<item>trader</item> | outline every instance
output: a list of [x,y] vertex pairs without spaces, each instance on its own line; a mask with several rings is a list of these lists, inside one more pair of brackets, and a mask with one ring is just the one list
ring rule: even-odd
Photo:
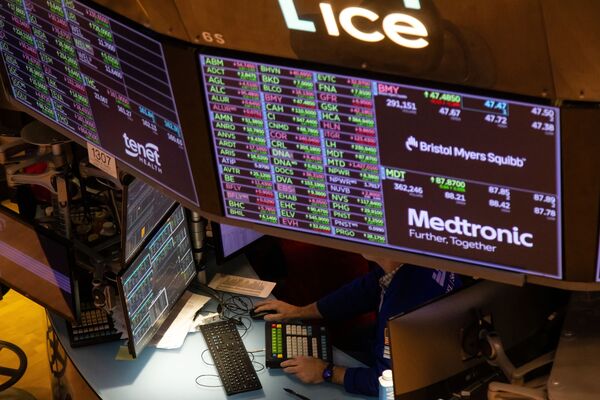
[[285,372],[293,374],[304,383],[316,384],[326,381],[342,385],[347,392],[373,396],[378,394],[378,378],[383,370],[391,368],[390,354],[386,336],[386,322],[390,317],[409,310],[432,299],[451,291],[460,285],[460,278],[454,274],[400,263],[387,259],[380,259],[363,256],[378,265],[368,273],[315,302],[302,307],[293,305],[277,300],[270,300],[259,303],[255,311],[273,310],[263,318],[268,321],[284,321],[300,319],[325,319],[331,321],[348,319],[361,314],[375,311],[377,316],[374,342],[375,346],[371,347],[373,363],[367,368],[347,368],[343,366],[328,364],[324,360],[303,356],[284,361],[281,365]]

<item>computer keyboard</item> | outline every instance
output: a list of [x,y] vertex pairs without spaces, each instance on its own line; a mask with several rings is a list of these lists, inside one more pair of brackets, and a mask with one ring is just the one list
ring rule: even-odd
[[332,362],[332,349],[327,328],[318,324],[306,323],[265,323],[265,330],[266,352],[266,366],[269,368],[280,368],[281,362],[301,355],[323,359],[328,362]]
[[112,318],[105,310],[97,308],[91,304],[83,303],[81,306],[81,315],[80,322],[67,322],[67,326],[69,337],[71,347],[78,347],[118,340],[121,338],[121,333],[116,329]]
[[199,326],[212,357],[225,390],[228,395],[261,389],[262,387],[253,365],[238,331],[235,322],[229,320]]

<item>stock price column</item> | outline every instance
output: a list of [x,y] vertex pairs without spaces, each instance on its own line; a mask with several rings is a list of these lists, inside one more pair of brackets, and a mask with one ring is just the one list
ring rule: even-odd
[[239,61],[232,61],[219,58],[202,56],[201,60],[206,86],[206,91],[214,142],[216,148],[219,167],[220,179],[222,183],[226,214],[229,216],[254,220],[275,225],[278,221],[272,171],[267,148],[268,140],[263,115],[259,88],[257,66],[251,63]]
[[[3,53],[11,79],[14,96],[20,101],[71,131],[92,142],[99,143],[99,139],[84,81],[80,73],[76,50],[61,1],[49,0],[45,1],[5,2],[0,5],[2,9],[2,18],[5,24],[12,25],[11,29],[4,29],[2,34],[7,41],[2,43]],[[18,43],[20,49],[14,48],[10,43]]]
[[326,150],[326,170],[328,182],[327,189],[335,236],[381,244],[386,243],[382,187],[379,171],[379,160],[373,94],[370,81],[328,74],[317,73],[316,77],[320,127]]
[[[42,62],[48,66],[46,78],[51,89],[58,123],[76,132],[84,138],[98,144],[100,141],[86,89],[86,82],[81,73],[76,48],[62,3],[55,0],[29,2],[28,7],[33,30],[36,35],[36,42],[39,48]],[[74,124],[68,120],[75,120]]]
[[315,87],[312,73],[306,71],[273,66],[261,65],[260,70],[262,97],[270,141],[271,159],[275,182],[280,224],[313,232],[330,234],[332,230],[327,202],[326,183],[324,171],[324,153],[318,127],[319,123],[317,117]]
[[[90,95],[90,100],[101,137],[101,144],[112,151],[128,146],[132,140],[144,144],[149,141],[158,150],[169,148],[176,152],[183,151],[183,141],[160,44],[88,7],[73,1],[65,1],[65,8],[76,48],[82,77]],[[165,173],[163,163],[138,157],[139,161],[154,172]]]

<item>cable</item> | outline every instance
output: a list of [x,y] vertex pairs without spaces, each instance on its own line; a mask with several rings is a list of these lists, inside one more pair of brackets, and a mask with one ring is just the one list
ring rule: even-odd
[[263,352],[266,350],[264,349],[259,349],[261,350],[248,351],[248,353],[251,357],[251,361],[254,366],[255,364],[259,366],[259,369],[254,368],[256,372],[260,372],[264,370],[265,370],[265,365],[255,360],[255,355],[253,354]]
[[222,383],[218,385],[209,385],[203,384],[198,382],[199,379],[207,377],[215,377],[219,379],[220,382],[220,378],[218,375],[214,374],[201,374],[195,378],[195,383],[199,386],[207,388],[218,388],[223,387],[223,384]]
[[205,364],[209,366],[213,366],[215,365],[214,363],[210,363],[205,360],[204,358],[204,354],[210,350],[206,349],[201,353],[201,359]]
[[253,365],[257,365],[259,366],[258,370],[257,368],[253,368],[255,369],[255,372],[260,372],[264,370],[265,370],[265,365],[252,359],[252,363]]
[[111,202],[114,208],[114,217],[118,224],[119,230],[122,230],[123,224],[122,226],[121,215],[117,206],[116,197],[115,199],[114,191],[109,191],[109,196],[111,200]]
[[[244,338],[253,325],[252,319],[248,317],[249,313],[254,307],[254,303],[249,297],[229,294],[221,293],[205,284],[195,282],[190,286],[190,290],[195,293],[206,294],[218,303],[217,311],[221,320],[233,320],[239,328],[237,328],[242,332],[240,337]],[[198,317],[202,311],[202,307],[195,312],[194,320]]]

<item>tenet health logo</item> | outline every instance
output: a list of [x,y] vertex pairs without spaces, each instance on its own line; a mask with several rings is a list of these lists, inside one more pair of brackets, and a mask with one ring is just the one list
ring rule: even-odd
[[159,147],[152,143],[141,144],[135,140],[128,137],[127,133],[123,133],[123,137],[125,146],[125,152],[128,156],[136,158],[144,164],[154,170],[162,173],[162,166],[160,160]]

